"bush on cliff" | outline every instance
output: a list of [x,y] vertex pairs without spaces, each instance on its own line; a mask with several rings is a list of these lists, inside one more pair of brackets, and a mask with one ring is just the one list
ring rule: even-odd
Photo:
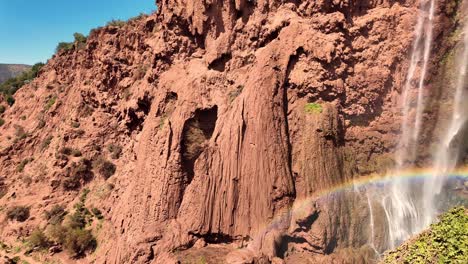
[[78,49],[84,48],[86,44],[87,38],[86,36],[80,33],[75,33],[73,34],[74,38],[74,41],[72,42],[59,42],[56,48],[56,52],[64,51],[68,51],[74,49],[75,47]]
[[7,211],[7,218],[10,220],[15,220],[20,222],[24,222],[25,221],[29,218],[30,214],[30,210],[29,207],[23,206],[14,206]]
[[13,105],[15,100],[14,101],[13,94],[24,85],[28,83],[38,76],[40,71],[44,65],[44,63],[35,63],[30,70],[26,71],[19,75],[15,77],[11,78],[0,84],[0,93],[3,94],[5,99],[9,105]]
[[439,263],[468,263],[468,210],[462,207],[456,207],[441,216],[440,221],[431,225],[429,229],[396,249],[386,253],[383,263],[410,263],[414,264]]

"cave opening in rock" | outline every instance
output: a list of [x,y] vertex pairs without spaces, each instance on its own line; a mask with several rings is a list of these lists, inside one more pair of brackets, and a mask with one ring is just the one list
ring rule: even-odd
[[197,109],[194,113],[193,117],[188,119],[185,123],[183,129],[181,145],[183,170],[189,175],[189,183],[194,176],[194,166],[195,162],[205,148],[208,141],[211,137],[215,128],[217,119],[217,105],[206,109]]

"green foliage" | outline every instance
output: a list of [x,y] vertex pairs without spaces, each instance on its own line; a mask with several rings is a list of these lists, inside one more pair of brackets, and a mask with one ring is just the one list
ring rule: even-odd
[[28,239],[28,242],[32,248],[43,249],[45,249],[49,247],[50,243],[49,239],[47,237],[44,232],[40,229],[35,229],[31,234]]
[[23,172],[26,165],[32,161],[33,161],[33,158],[25,158],[27,159],[23,159],[17,166],[17,171],[19,172]]
[[73,49],[73,43],[69,42],[59,42],[56,48],[56,52],[64,51],[68,51],[72,49]]
[[29,218],[30,214],[30,210],[29,207],[23,206],[14,206],[7,211],[7,218],[10,220],[15,220],[20,222],[24,222],[25,221]]
[[118,20],[113,19],[107,23],[106,26],[117,27],[123,27],[126,23],[125,21],[117,19]]
[[74,38],[74,41],[72,42],[59,42],[56,48],[56,53],[60,52],[61,51],[68,51],[74,49],[75,47],[79,49],[84,48],[86,44],[87,38],[86,36],[80,33],[75,33],[73,34]]
[[44,108],[46,111],[50,109],[55,103],[57,98],[56,96],[53,96],[49,98],[46,102]]
[[304,111],[309,114],[322,113],[323,109],[321,105],[317,103],[307,103],[304,108]]
[[62,223],[67,212],[63,206],[59,205],[54,205],[49,211],[45,211],[44,216],[48,223],[53,224],[53,225]]
[[83,158],[78,162],[77,163],[73,162],[68,170],[68,178],[63,181],[62,184],[65,190],[74,190],[78,189],[81,185],[82,182],[86,182],[90,180],[94,175],[91,170],[92,170],[92,165],[90,160]]
[[441,216],[440,221],[431,225],[429,229],[418,236],[414,241],[404,244],[396,249],[387,253],[384,259],[384,263],[413,263],[417,264],[430,263],[468,263],[468,212],[462,207],[456,207]]
[[111,154],[111,158],[114,159],[118,159],[120,156],[122,152],[122,147],[119,145],[114,144],[110,144],[108,147],[108,149]]
[[28,83],[38,76],[39,72],[44,65],[44,63],[35,63],[30,70],[26,71],[19,75],[15,77],[11,78],[0,84],[0,94],[4,95],[5,99],[10,106],[14,104],[15,101],[13,97],[13,94],[24,85]]
[[[49,227],[47,232],[50,238],[56,243],[60,244],[71,254],[76,257],[85,254],[86,251],[95,250],[97,242],[90,230],[85,229],[86,225],[91,221],[92,216],[89,210],[85,207],[85,203],[87,196],[90,192],[89,189],[84,189],[79,199],[79,202],[74,206],[75,210],[72,214],[67,217],[63,224],[59,223],[54,224]],[[63,212],[66,213],[62,207],[57,207],[56,211],[58,215],[64,216]]]
[[50,135],[45,139],[44,140],[41,145],[41,149],[42,151],[48,148],[53,138],[54,137]]
[[98,157],[94,160],[93,165],[93,166],[97,171],[104,179],[108,179],[110,177],[114,174],[116,170],[116,166],[111,162],[107,160],[102,157]]
[[82,154],[80,150],[68,147],[64,147],[60,149],[59,152],[61,154],[68,156],[70,155],[74,157],[78,157],[82,156]]
[[64,248],[71,254],[75,256],[79,256],[83,255],[86,251],[95,249],[97,243],[91,232],[92,231],[81,229],[69,229],[66,234],[65,239],[63,243]]
[[87,39],[87,37],[80,33],[75,33],[73,34],[75,42],[76,43],[85,43]]
[[87,251],[91,251],[95,249],[97,244],[96,240],[92,234],[90,230],[83,229],[79,228],[73,228],[67,225],[53,225],[48,228],[47,233],[51,240],[63,246],[68,252],[74,256],[79,256],[83,255]]
[[0,118],[0,127],[5,123],[4,119]]
[[91,211],[96,218],[100,220],[103,219],[103,216],[101,211],[97,208],[93,207],[91,210]]
[[6,111],[6,107],[4,105],[0,105],[0,114],[2,114]]

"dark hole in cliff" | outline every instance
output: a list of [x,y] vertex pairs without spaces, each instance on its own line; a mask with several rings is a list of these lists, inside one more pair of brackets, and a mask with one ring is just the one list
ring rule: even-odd
[[259,47],[264,47],[269,43],[274,40],[278,38],[280,33],[282,29],[288,26],[289,26],[290,22],[286,21],[287,22],[283,22],[283,24],[279,27],[277,28],[269,34],[262,40],[260,42]]
[[196,160],[204,150],[207,142],[212,136],[217,120],[217,106],[213,106],[212,108],[204,109],[197,109],[194,114],[194,116],[186,121],[183,128],[181,147],[182,153],[182,162],[183,170],[188,173],[189,178],[188,181],[190,182],[194,174],[194,165]]
[[232,56],[229,52],[228,54],[224,54],[222,55],[211,63],[210,63],[208,67],[210,70],[214,70],[222,72],[225,71],[226,65],[230,60],[231,60]]
[[136,106],[136,108],[129,108],[126,112],[127,120],[126,125],[129,131],[129,132],[136,131],[141,131],[144,122],[151,108],[151,103],[153,98],[147,94],[146,93],[143,97],[138,99]]
[[226,244],[231,243],[234,241],[231,236],[225,234],[219,233],[209,233],[211,234],[206,234],[202,235],[194,234],[193,235],[200,238],[203,238],[205,242],[209,243],[210,244],[219,244],[223,243]]

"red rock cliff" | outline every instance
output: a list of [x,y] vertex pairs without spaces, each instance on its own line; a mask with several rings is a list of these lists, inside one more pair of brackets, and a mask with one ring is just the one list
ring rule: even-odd
[[[4,177],[6,195],[2,199],[6,206],[21,204],[31,206],[32,213],[37,215],[59,203],[71,204],[79,193],[64,189],[60,183],[68,178],[67,169],[76,161],[56,154],[63,145],[77,148],[88,158],[111,155],[106,145],[123,145],[122,155],[115,160],[117,173],[108,179],[94,175],[91,181],[81,181],[78,186],[92,189],[88,203],[103,209],[105,220],[98,238],[97,263],[168,263],[180,258],[188,259],[198,251],[216,252],[216,256],[231,263],[268,263],[296,252],[300,260],[324,255],[323,262],[344,261],[334,253],[345,248],[360,248],[365,242],[346,199],[338,198],[331,204],[312,203],[301,217],[288,214],[302,200],[360,174],[370,173],[387,161],[399,128],[397,102],[405,75],[418,3],[414,1],[197,1],[161,0],[156,14],[131,21],[122,27],[109,26],[95,30],[89,36],[85,47],[59,53],[48,62],[38,78],[17,92],[17,102],[5,115],[1,133],[0,176]],[[12,238],[26,235],[41,222],[40,217],[20,224],[2,226],[2,236]],[[446,13],[447,5],[443,1],[438,8],[440,25],[452,26]],[[28,157],[34,157],[20,174],[16,166]],[[435,30],[439,40],[446,35],[441,26]],[[27,176],[34,179],[28,184],[20,180]],[[289,263],[299,263],[293,254]],[[356,255],[356,263],[360,263],[361,253]],[[277,225],[270,224],[281,215]],[[21,129],[27,136],[17,136]]]

